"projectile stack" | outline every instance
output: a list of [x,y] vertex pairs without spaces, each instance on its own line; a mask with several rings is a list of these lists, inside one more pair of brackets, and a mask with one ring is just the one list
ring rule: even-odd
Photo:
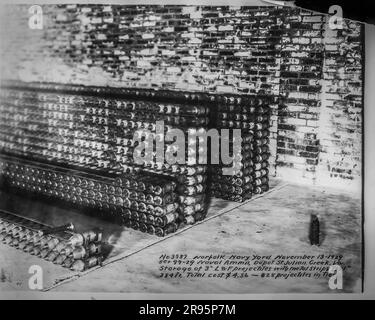
[[[97,174],[104,177],[108,175],[117,176],[149,175],[156,174],[160,177],[171,177],[177,184],[179,223],[193,223],[204,218],[206,212],[207,164],[199,164],[199,154],[203,147],[197,148],[195,138],[188,139],[189,135],[204,133],[209,121],[209,106],[212,100],[208,95],[160,91],[116,88],[88,87],[51,84],[17,83],[1,90],[0,119],[0,147],[3,154],[37,162],[51,164],[58,167],[72,169],[79,173]],[[184,132],[183,142],[184,150],[177,150],[183,146],[167,138],[177,128]],[[186,163],[171,164],[168,160],[168,155],[176,156],[179,151]],[[145,231],[145,226],[127,222],[128,226]],[[133,213],[134,221],[141,223],[144,219],[137,219],[137,215]],[[135,154],[140,161],[136,161]]]
[[103,176],[64,169],[48,165],[36,164],[25,160],[19,163],[17,159],[1,156],[0,161],[0,176],[4,179],[3,183],[9,188],[22,193],[27,192],[43,198],[57,200],[67,204],[72,204],[90,214],[94,213],[103,218],[152,234],[163,236],[177,230],[179,225],[177,212],[178,206],[178,198],[175,192],[176,183],[169,178],[158,175],[145,175],[141,173],[132,175],[110,176]]
[[[242,135],[240,144],[241,152],[240,157],[237,161],[234,157],[233,162],[230,166],[220,165],[211,166],[211,195],[215,197],[233,201],[241,202],[251,198],[253,189],[251,173],[253,172],[252,159],[252,149],[253,135],[249,133]],[[233,154],[233,143],[231,143],[229,149],[231,154]],[[224,175],[223,168],[230,169],[229,173]],[[231,170],[235,170],[232,175]]]
[[260,194],[269,190],[269,163],[268,161],[270,156],[269,143],[269,137],[270,133],[269,129],[270,117],[270,109],[267,104],[267,100],[259,99],[258,104],[255,108],[255,113],[254,117],[255,121],[254,134],[253,157],[253,170],[252,174],[253,184],[253,194]]
[[[59,94],[41,91],[1,89],[0,122],[1,131],[0,136],[0,146],[3,153],[43,162],[47,162],[64,166],[73,166],[77,168],[108,172],[114,169],[114,162],[111,156],[110,144],[108,130],[108,101],[104,99],[97,99],[70,94]],[[45,88],[51,90],[55,86],[51,85]]]
[[50,227],[41,224],[0,210],[0,240],[3,243],[56,264],[57,264],[75,271],[82,271],[101,264],[103,259],[102,238],[101,231],[93,230],[81,233],[66,230],[54,233],[49,233]]
[[177,192],[179,196],[179,211],[181,221],[185,224],[193,224],[204,219],[207,213],[207,197],[208,159],[207,145],[204,145],[204,140],[209,122],[210,105],[212,101],[209,96],[200,94],[185,94],[184,99],[185,103],[181,105],[180,112],[188,121],[184,121],[185,123],[182,128],[185,133],[185,159],[187,159],[185,165],[176,165],[172,166],[172,172],[177,178],[178,183]]
[[[206,206],[207,172],[207,164],[199,164],[198,150],[194,142],[188,139],[189,135],[198,134],[207,128],[209,108],[201,103],[209,101],[204,96],[191,94],[169,93],[146,91],[138,91],[135,97],[117,102],[113,117],[114,121],[116,141],[115,146],[115,163],[121,165],[123,172],[128,173],[141,172],[151,174],[156,173],[174,178],[177,184],[176,192],[179,196],[178,221],[189,224],[203,219],[207,210]],[[180,141],[183,145],[179,145],[177,141],[172,141],[168,136],[172,136],[175,128],[183,131],[184,135]],[[138,152],[139,138],[144,143],[145,149]],[[181,160],[175,158],[179,153],[185,161],[185,165],[177,162]],[[134,160],[134,154],[142,159],[141,163]],[[173,164],[169,161],[171,157],[176,159],[177,163]],[[147,157],[146,153],[150,145],[151,151]]]
[[[243,201],[258,193],[268,190],[269,124],[269,110],[267,97],[217,96],[205,94],[143,89],[92,87],[43,83],[27,83],[11,82],[0,90],[0,132],[1,170],[7,186],[62,201],[83,208],[89,208],[88,213],[96,212],[102,217],[141,231],[163,236],[175,231],[183,224],[192,224],[205,218],[207,211],[207,194],[234,201]],[[221,160],[227,144],[230,157],[238,141],[241,150],[230,165],[211,163],[211,147],[207,135],[207,128],[221,129],[240,129],[241,135],[237,135],[230,130],[230,136],[221,135],[221,150],[216,150]],[[234,174],[225,174],[222,169],[226,167],[234,167]],[[181,130],[176,134],[175,128]]]
[[[256,97],[223,96],[218,98],[217,112],[215,116],[212,120],[211,126],[219,129],[236,129],[241,131],[241,138],[236,137],[233,133],[228,137],[221,135],[221,139],[229,139],[229,155],[233,157],[233,163],[228,166],[221,162],[220,165],[212,165],[210,171],[210,194],[215,197],[241,202],[251,198],[253,194],[258,194],[268,190],[268,163],[269,151],[268,147],[269,141],[269,112],[268,101],[266,98]],[[234,153],[235,149],[236,138],[241,148],[241,153],[237,159]],[[224,172],[222,168],[233,168],[233,171]],[[220,155],[226,154],[221,145]]]
[[178,217],[178,198],[175,192],[176,183],[167,178],[157,175],[143,175],[140,174],[132,176],[123,176],[115,179],[115,185],[122,187],[122,194],[116,194],[117,198],[123,201],[121,212],[125,226],[162,237],[174,232],[179,228],[180,224]]
[[179,195],[179,207],[180,219],[186,224],[193,224],[204,219],[207,213],[206,195],[207,183],[207,165],[198,165],[196,166],[191,166],[181,167],[178,179],[179,183],[177,191]]

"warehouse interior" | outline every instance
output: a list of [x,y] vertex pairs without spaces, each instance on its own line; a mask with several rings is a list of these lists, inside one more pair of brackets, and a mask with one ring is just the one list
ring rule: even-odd
[[[98,228],[102,231],[104,261],[82,271],[70,270],[0,242],[0,290],[28,290],[29,265],[41,265],[44,271],[44,290],[51,292],[206,293],[332,292],[325,278],[268,279],[256,274],[245,279],[175,278],[161,279],[159,275],[159,257],[164,254],[184,254],[206,256],[211,254],[266,255],[274,254],[297,255],[342,255],[346,269],[344,275],[344,292],[360,292],[362,288],[362,214],[363,44],[364,31],[361,23],[345,20],[341,29],[329,28],[329,16],[295,8],[276,7],[172,6],[43,5],[43,29],[29,28],[29,6],[8,5],[2,12],[1,45],[1,112],[1,139],[2,183],[0,209],[55,228],[72,221],[78,234]],[[193,209],[183,203],[179,205],[181,224],[172,222],[174,228],[157,237],[156,227],[149,228],[133,217],[132,212],[114,213],[111,221],[104,212],[117,212],[94,197],[84,210],[72,192],[61,201],[55,200],[61,195],[51,193],[53,184],[43,192],[25,187],[20,180],[29,167],[50,173],[55,169],[61,176],[86,178],[96,182],[111,181],[117,186],[113,173],[125,178],[135,165],[124,164],[109,152],[100,152],[101,160],[91,163],[76,161],[63,138],[60,147],[46,141],[35,147],[30,141],[39,137],[38,128],[27,126],[34,123],[33,110],[38,104],[47,108],[48,134],[55,139],[68,133],[71,127],[59,127],[61,119],[48,107],[52,104],[67,106],[62,113],[75,114],[74,108],[86,110],[97,107],[105,113],[73,118],[83,137],[100,137],[101,120],[109,129],[108,136],[118,138],[120,130],[115,128],[116,119],[135,113],[136,120],[153,122],[145,116],[159,106],[174,106],[174,110],[200,110],[203,105],[205,112],[179,119],[194,128],[241,128],[242,137],[253,141],[250,174],[243,174],[240,180],[249,177],[240,188],[228,187],[229,181],[213,164],[194,177],[207,175],[201,183],[184,178],[175,182],[183,197],[200,199]],[[312,214],[320,220],[319,245],[312,245],[309,236]],[[52,182],[61,193],[71,191],[68,178],[61,188],[58,180]],[[170,178],[157,176],[156,181],[166,190],[170,185]],[[256,116],[253,129],[246,126],[253,111]],[[160,119],[174,119],[164,108]],[[109,150],[118,150],[119,143],[109,144]],[[145,172],[151,174],[161,170],[156,166]],[[130,104],[141,110],[122,110]],[[243,112],[239,121],[231,116]],[[182,176],[186,166],[182,166],[177,177]],[[108,169],[106,161],[117,165]],[[76,149],[87,151],[92,145]],[[46,181],[53,177],[43,172]],[[197,186],[207,184],[201,192]],[[147,180],[142,173],[136,178]],[[122,219],[128,213],[131,220]],[[13,123],[20,126],[12,130]]]

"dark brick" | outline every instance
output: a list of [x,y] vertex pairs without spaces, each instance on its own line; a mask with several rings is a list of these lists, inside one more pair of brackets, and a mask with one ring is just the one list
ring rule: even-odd
[[314,153],[319,151],[319,147],[315,146],[307,146],[306,149],[306,151],[310,152],[314,152]]
[[304,152],[299,152],[299,156],[301,157],[308,158],[317,158],[318,154],[318,153],[305,152],[303,151]]

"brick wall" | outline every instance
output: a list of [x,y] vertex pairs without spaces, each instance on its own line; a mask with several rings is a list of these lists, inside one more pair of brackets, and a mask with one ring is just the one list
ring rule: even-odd
[[362,58],[363,44],[361,40],[361,25],[345,20],[342,30],[336,30],[326,29],[324,41],[325,49],[325,56],[323,70],[323,86],[318,135],[321,148],[319,155],[318,178],[323,184],[333,180],[346,184],[359,183],[357,177],[361,176],[362,146],[363,82],[362,76],[363,56]]
[[[245,94],[254,93],[273,95],[275,103],[271,105],[271,174],[276,174],[288,179],[330,183],[336,176],[339,185],[344,178],[356,179],[360,176],[361,109],[361,36],[359,24],[351,24],[348,30],[329,35],[325,31],[326,17],[295,9],[271,7],[207,7],[159,6],[106,6],[69,5],[65,6],[43,6],[44,30],[29,30],[28,25],[28,8],[24,6],[10,6],[2,20],[2,60],[7,62],[2,68],[3,78],[27,81],[38,81],[121,87],[141,87],[179,90]],[[352,55],[356,56],[356,65],[348,66],[353,59]],[[337,136],[349,138],[342,143]],[[352,45],[344,46],[349,41]]]
[[277,158],[278,172],[285,177],[291,176],[295,178],[306,178],[313,181],[316,177],[316,166],[318,162],[318,146],[319,142],[317,138],[318,121],[320,111],[321,89],[322,70],[324,50],[323,38],[324,16],[295,9],[290,11],[284,20],[282,39],[280,78],[280,96],[277,144]]

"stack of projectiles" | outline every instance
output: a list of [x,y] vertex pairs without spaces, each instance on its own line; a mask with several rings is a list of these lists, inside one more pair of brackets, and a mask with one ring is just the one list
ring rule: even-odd
[[[12,182],[13,176],[7,178],[11,185],[18,183],[18,188],[28,188],[35,193],[52,195],[74,204],[97,208],[104,213],[103,217],[112,217],[130,227],[151,233],[162,235],[171,232],[183,223],[193,223],[204,218],[206,213],[207,163],[202,164],[198,163],[198,151],[188,134],[200,133],[207,128],[210,98],[204,95],[147,90],[100,88],[49,84],[32,84],[18,83],[1,91],[0,118],[0,148],[3,154],[12,157],[17,157],[17,161],[29,165],[28,160],[33,161],[33,166],[51,165],[48,170],[58,177],[55,181],[52,174],[47,177],[48,183],[56,183],[60,189],[55,191],[51,185],[47,185],[46,191],[38,185],[38,177],[31,178],[28,184],[18,180]],[[160,183],[163,189],[173,179],[176,183],[178,209],[174,213],[175,199],[158,205],[149,200],[147,212],[142,207],[138,211],[135,205],[127,206],[127,194],[111,192],[116,186],[109,187],[116,177],[136,181],[147,178]],[[175,128],[183,130],[184,150],[177,150],[182,146],[171,139],[166,139],[168,133],[173,134]],[[168,154],[176,155],[179,151],[185,163],[172,163],[166,159]],[[158,218],[153,224],[152,216],[168,215],[162,224]],[[77,186],[84,177],[90,177],[87,191],[85,184]],[[144,161],[140,163],[135,160],[134,155],[138,155]],[[122,204],[123,213],[113,210]],[[154,205],[170,207],[152,210]],[[64,189],[65,186],[75,191],[71,193]],[[140,148],[140,142],[144,143],[144,149]],[[168,227],[166,230],[154,229]],[[105,185],[100,187],[100,180]],[[138,195],[142,202],[143,195]],[[150,218],[146,220],[146,212]],[[151,159],[149,150],[151,144]]]
[[[187,225],[203,219],[207,211],[206,204],[207,174],[207,162],[200,164],[199,159],[199,141],[194,137],[206,131],[209,119],[209,100],[207,96],[184,93],[164,92],[150,92],[145,96],[146,91],[138,94],[136,98],[124,100],[117,104],[116,113],[116,146],[117,162],[121,162],[127,173],[140,169],[144,172],[153,173],[161,173],[175,178],[177,185],[177,192],[179,196],[179,220]],[[137,153],[140,137],[146,146],[151,145],[152,156],[148,157],[144,154],[148,147],[141,153]],[[142,164],[136,163],[133,156],[135,152],[146,160]],[[179,129],[184,135],[180,140],[176,139],[175,129]]]
[[25,218],[0,210],[0,241],[8,245],[51,262],[76,271],[82,271],[101,264],[103,258],[102,245],[102,235],[100,231],[92,230],[81,233],[66,230],[54,233],[49,233],[50,227],[41,224]]
[[208,169],[207,146],[202,144],[209,123],[210,99],[208,96],[201,94],[184,94],[180,101],[184,101],[179,106],[180,113],[179,122],[176,127],[184,131],[184,145],[176,147],[178,148],[182,147],[182,155],[185,154],[185,165],[175,164],[171,166],[172,173],[177,177],[178,185],[180,219],[186,224],[192,224],[205,218],[207,213],[207,198],[206,200]]
[[[269,133],[269,106],[267,98],[255,97],[224,96],[218,98],[217,112],[212,121],[212,126],[219,129],[235,129],[240,130],[241,136],[239,140],[241,152],[240,156],[236,159],[234,152],[235,139],[239,139],[231,130],[229,138],[229,150],[230,156],[233,156],[233,163],[228,166],[222,163],[219,165],[212,165],[210,172],[210,192],[212,196],[224,199],[241,202],[251,198],[253,194],[259,194],[267,191],[269,187],[268,183]],[[224,174],[223,167],[237,168],[237,170]]]
[[175,192],[176,183],[167,177],[147,175],[140,173],[131,175],[111,176],[102,176],[70,170],[49,165],[38,164],[25,160],[21,162],[15,158],[0,156],[0,174],[6,187],[11,190],[33,194],[38,197],[42,196],[47,199],[59,200],[63,203],[72,204],[91,214],[94,212],[102,217],[148,233],[163,236],[177,230],[178,226],[178,198]]

